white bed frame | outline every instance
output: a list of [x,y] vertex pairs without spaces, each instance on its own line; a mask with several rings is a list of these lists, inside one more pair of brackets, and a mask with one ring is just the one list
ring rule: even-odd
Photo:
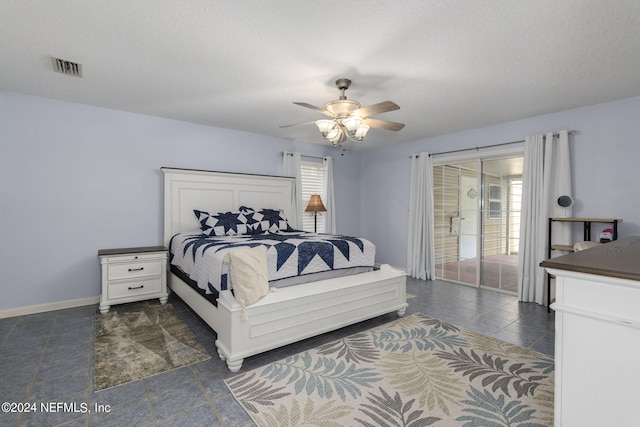
[[[402,317],[406,309],[406,273],[383,264],[380,269],[365,273],[281,288],[245,309],[249,320],[241,320],[242,308],[235,300],[231,291],[221,291],[217,308],[173,273],[168,272],[169,288],[177,294],[217,333],[216,344],[220,358],[226,361],[229,369],[234,373],[241,368],[244,358],[374,317],[395,311]],[[164,177],[164,241],[167,248],[172,236],[179,232],[197,229],[199,225],[193,212],[194,209],[210,212],[235,211],[242,205],[254,208],[282,209],[291,218],[294,178],[284,177],[163,168]]]

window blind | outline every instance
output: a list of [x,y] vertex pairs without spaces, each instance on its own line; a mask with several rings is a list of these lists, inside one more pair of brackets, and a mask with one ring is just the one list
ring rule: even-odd
[[[314,216],[310,213],[304,212],[312,194],[319,194],[326,207],[326,193],[324,187],[324,170],[322,162],[316,162],[304,160],[301,163],[302,197],[302,229],[305,231],[314,232]],[[319,213],[317,220],[317,233],[325,233],[325,213]]]

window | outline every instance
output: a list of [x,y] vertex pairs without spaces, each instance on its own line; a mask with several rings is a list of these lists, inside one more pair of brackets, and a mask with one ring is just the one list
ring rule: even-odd
[[[303,160],[301,163],[302,197],[302,229],[305,231],[314,232],[314,215],[304,211],[309,203],[310,197],[314,194],[320,195],[325,205],[326,195],[324,179],[324,169],[322,161],[311,161]],[[317,233],[325,233],[325,214],[319,213],[317,219]]]
[[489,219],[502,219],[502,187],[499,185],[489,185]]

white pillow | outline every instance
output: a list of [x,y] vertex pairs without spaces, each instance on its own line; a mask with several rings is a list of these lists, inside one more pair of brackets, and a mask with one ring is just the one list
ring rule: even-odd
[[581,241],[583,242],[579,242],[575,243],[574,248],[575,252],[587,249],[598,246],[602,243],[591,241]]
[[246,314],[244,308],[256,302],[269,293],[269,286],[267,276],[267,247],[263,246],[258,246],[251,248],[234,249],[228,253],[230,279],[236,301],[243,307],[243,313],[242,318],[246,321]]

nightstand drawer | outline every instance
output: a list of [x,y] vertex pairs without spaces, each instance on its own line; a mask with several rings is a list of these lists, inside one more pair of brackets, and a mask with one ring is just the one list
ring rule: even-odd
[[159,293],[162,289],[162,279],[160,277],[152,279],[145,279],[127,282],[117,283],[109,283],[107,293],[109,300],[123,298],[153,293]]
[[138,253],[123,255],[112,256],[106,257],[107,262],[111,263],[118,262],[131,262],[151,260],[156,260],[160,258],[166,257],[166,253]]
[[161,275],[162,271],[162,261],[143,261],[139,262],[121,263],[109,264],[107,270],[107,281],[133,278],[147,276]]

